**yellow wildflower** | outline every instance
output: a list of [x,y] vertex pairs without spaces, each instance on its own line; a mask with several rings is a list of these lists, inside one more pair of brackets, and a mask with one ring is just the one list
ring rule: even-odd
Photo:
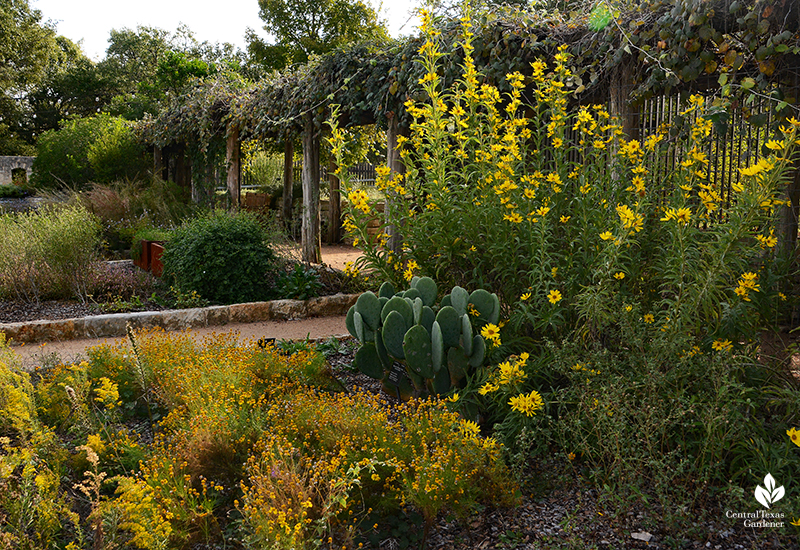
[[790,438],[793,443],[799,447],[800,447],[800,431],[794,428],[790,428],[792,429],[786,431],[787,434]]
[[514,411],[524,414],[530,417],[535,415],[537,411],[543,408],[543,401],[540,394],[534,390],[527,394],[521,394],[517,396],[511,397],[508,403]]
[[712,344],[712,348],[716,351],[731,351],[733,347],[731,341],[726,339],[725,340],[717,339]]

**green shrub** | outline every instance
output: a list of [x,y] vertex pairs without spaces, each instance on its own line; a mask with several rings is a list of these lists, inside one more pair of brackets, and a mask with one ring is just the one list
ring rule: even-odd
[[322,286],[318,273],[312,268],[306,268],[301,264],[297,264],[292,271],[283,275],[278,279],[277,286],[277,294],[282,298],[287,298],[301,300],[306,300],[313,297],[318,296]]
[[244,160],[242,168],[242,174],[245,184],[250,185],[256,185],[260,187],[262,191],[271,192],[282,191],[283,187],[283,155],[269,152],[249,141],[244,148]]
[[97,139],[92,143],[87,152],[89,164],[94,174],[93,180],[97,182],[109,182],[119,179],[135,179],[143,177],[151,165],[145,157],[144,147],[135,134],[130,123],[120,118],[111,118],[106,123]]
[[89,118],[68,120],[60,129],[45,132],[39,139],[33,169],[32,184],[37,187],[51,188],[64,186],[79,187],[89,182],[109,182],[115,179],[139,177],[146,173],[150,163],[146,158],[144,148],[136,139],[130,124],[122,119],[103,115]]
[[36,302],[44,298],[66,298],[73,297],[85,301],[87,294],[87,283],[92,272],[91,266],[97,260],[100,246],[100,228],[96,218],[79,205],[59,208],[52,207],[26,213],[0,215],[0,233],[3,237],[0,241],[0,295],[23,301]]
[[222,211],[216,211],[187,222],[175,230],[167,242],[162,260],[164,265],[164,276],[169,283],[173,284],[183,291],[195,291],[203,297],[215,303],[230,303],[254,301],[265,299],[272,284],[272,274],[277,259],[270,246],[267,233],[252,215],[245,213],[229,214]]
[[26,186],[15,185],[0,185],[0,198],[6,198],[10,199],[21,198],[26,197],[32,194],[32,190]]

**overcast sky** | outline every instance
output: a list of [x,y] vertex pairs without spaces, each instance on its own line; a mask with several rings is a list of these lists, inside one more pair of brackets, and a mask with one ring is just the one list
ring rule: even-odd
[[[226,0],[218,4],[193,0],[139,0],[116,2],[105,0],[30,0],[30,6],[41,11],[44,20],[50,20],[56,25],[57,33],[77,42],[82,41],[82,47],[87,56],[97,62],[105,56],[110,30],[126,28],[135,29],[138,25],[155,27],[174,32],[181,23],[187,25],[198,41],[216,43],[229,42],[242,49],[246,47],[244,36],[247,27],[253,28],[261,37],[267,37],[262,28],[257,0]],[[387,21],[390,34],[394,37],[414,34],[418,19],[409,20],[414,7],[420,4],[422,0],[384,0],[380,13],[382,19]],[[375,7],[381,0],[366,0]]]

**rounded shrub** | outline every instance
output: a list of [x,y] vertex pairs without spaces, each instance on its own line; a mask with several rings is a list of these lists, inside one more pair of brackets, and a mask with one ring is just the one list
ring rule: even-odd
[[254,216],[245,212],[232,214],[221,211],[216,211],[188,221],[173,231],[166,244],[162,259],[166,281],[182,291],[194,291],[211,302],[225,304],[265,299],[271,286],[276,258],[270,246],[267,233]]

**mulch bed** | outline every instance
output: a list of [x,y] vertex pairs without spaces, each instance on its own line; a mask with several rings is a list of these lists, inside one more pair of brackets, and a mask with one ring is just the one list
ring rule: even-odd
[[[463,523],[441,518],[431,531],[425,548],[429,550],[459,550],[588,548],[607,549],[665,549],[669,548],[726,550],[751,549],[779,549],[798,548],[799,539],[795,536],[780,536],[778,529],[744,528],[740,519],[736,525],[726,518],[724,507],[717,505],[691,521],[693,533],[668,533],[659,528],[662,523],[660,510],[643,508],[618,513],[603,499],[601,493],[580,475],[579,466],[553,457],[546,460],[528,463],[520,489],[523,495],[521,506],[511,509],[483,509]],[[338,352],[327,355],[334,373],[351,392],[357,389],[378,393],[382,391],[380,382],[351,369],[356,344],[350,339],[344,339]],[[399,537],[383,540],[380,549],[418,548],[418,543],[410,544]],[[387,398],[390,405],[397,400],[390,394]]]

